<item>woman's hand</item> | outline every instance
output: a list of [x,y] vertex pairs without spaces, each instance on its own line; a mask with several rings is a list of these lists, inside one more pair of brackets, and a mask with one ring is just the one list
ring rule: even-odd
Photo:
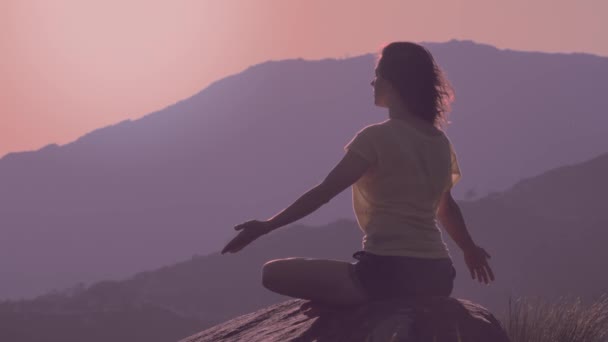
[[251,220],[244,223],[238,225],[233,228],[236,230],[241,232],[234,238],[225,246],[221,252],[221,254],[227,253],[235,253],[239,251],[256,239],[261,236],[271,231],[270,223],[266,221]]
[[468,250],[464,251],[464,256],[467,267],[469,268],[472,279],[477,278],[478,281],[487,284],[494,279],[494,274],[487,261],[487,259],[492,257],[482,248],[478,246],[474,246],[474,247]]

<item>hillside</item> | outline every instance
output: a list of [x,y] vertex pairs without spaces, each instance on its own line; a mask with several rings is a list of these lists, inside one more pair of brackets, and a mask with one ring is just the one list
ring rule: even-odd
[[[599,180],[582,177],[608,168],[608,153],[599,157],[579,164],[562,167],[522,181],[509,190],[472,201],[460,202],[468,226],[476,242],[486,248],[492,256],[490,262],[496,274],[496,281],[490,286],[481,285],[470,279],[460,252],[448,236],[444,233],[458,272],[453,296],[474,301],[488,308],[499,318],[506,308],[508,296],[539,296],[549,299],[561,296],[580,296],[586,301],[608,292],[608,274],[600,272],[608,255],[605,244],[608,239],[608,221],[600,211],[588,213],[574,205],[565,217],[544,214],[550,212],[557,213],[567,192],[559,198],[542,196],[549,184],[578,184],[586,192],[575,194],[588,198],[597,198],[604,193],[605,183],[600,181],[598,187],[586,187],[585,183]],[[329,258],[353,261],[351,254],[360,248],[361,233],[353,220],[339,220],[323,226],[312,227],[296,224],[285,227],[258,240],[237,254],[222,255],[215,253],[193,257],[189,260],[147,272],[140,273],[123,281],[105,281],[86,287],[82,286],[20,302],[6,302],[0,305],[0,314],[13,319],[13,314],[35,313],[47,315],[47,319],[68,312],[86,315],[111,310],[130,310],[143,307],[169,312],[183,319],[199,322],[197,327],[185,336],[229,319],[287,299],[268,291],[261,286],[261,267],[268,260],[291,256]],[[545,198],[529,208],[512,204],[520,193],[525,193],[528,198]],[[37,325],[33,323],[22,329],[31,329]],[[164,329],[163,324],[149,329]]]

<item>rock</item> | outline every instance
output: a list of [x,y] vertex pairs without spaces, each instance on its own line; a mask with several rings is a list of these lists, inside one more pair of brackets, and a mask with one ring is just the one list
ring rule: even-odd
[[427,298],[369,302],[363,305],[349,308],[324,307],[306,300],[296,299],[283,302],[236,318],[179,341],[182,342],[226,342],[233,341],[252,342],[259,341],[270,342],[274,341],[321,342],[381,342],[385,341],[404,342],[474,342],[509,342],[509,338],[496,318],[483,307],[466,300],[447,297],[431,297]]

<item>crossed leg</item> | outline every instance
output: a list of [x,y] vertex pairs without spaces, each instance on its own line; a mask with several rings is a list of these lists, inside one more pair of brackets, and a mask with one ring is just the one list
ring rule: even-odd
[[336,260],[292,257],[293,258],[277,259],[265,263],[262,269],[262,285],[272,291],[287,296],[309,300],[331,305],[344,306],[359,305],[368,300],[363,290],[353,279],[351,275],[354,265],[348,262]]

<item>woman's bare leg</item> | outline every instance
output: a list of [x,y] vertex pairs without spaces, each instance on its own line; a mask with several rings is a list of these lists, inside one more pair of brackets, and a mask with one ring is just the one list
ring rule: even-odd
[[264,264],[262,271],[262,282],[265,287],[273,292],[292,297],[306,299],[332,305],[344,306],[361,304],[367,300],[363,290],[352,279],[351,272],[354,265],[348,262],[328,259],[298,258],[274,259]]

